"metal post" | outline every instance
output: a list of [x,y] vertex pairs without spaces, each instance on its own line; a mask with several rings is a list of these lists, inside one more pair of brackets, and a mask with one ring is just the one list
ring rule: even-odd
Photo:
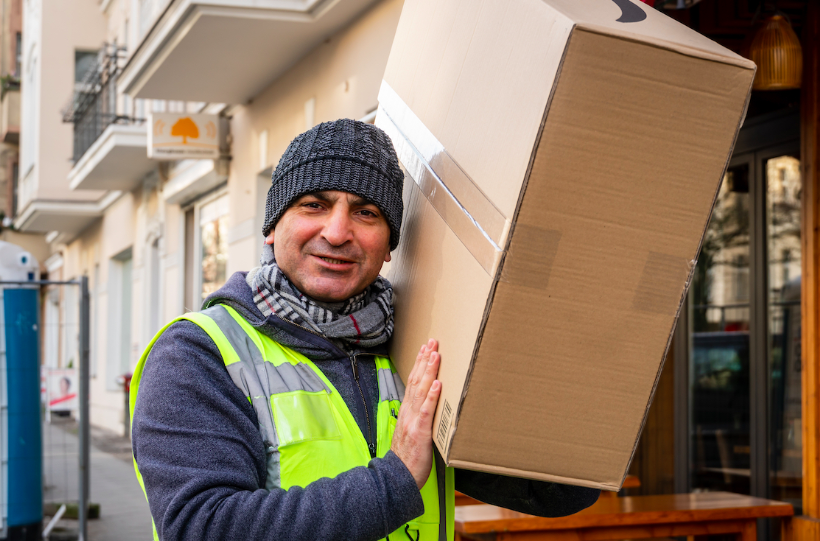
[[87,275],[79,278],[80,291],[79,376],[79,449],[80,456],[79,479],[79,493],[78,512],[79,524],[78,541],[88,541],[87,531],[88,509],[90,486],[90,463],[89,434],[90,430],[89,415],[89,380],[90,320],[90,301]]

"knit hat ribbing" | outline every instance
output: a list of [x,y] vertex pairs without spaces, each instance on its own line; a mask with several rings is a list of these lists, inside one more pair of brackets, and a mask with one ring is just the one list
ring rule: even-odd
[[390,250],[396,249],[399,241],[403,208],[402,195],[404,177],[390,138],[376,126],[349,119],[342,119],[320,124],[296,137],[285,151],[272,175],[272,184],[267,197],[263,235],[267,235],[294,200],[309,193],[327,190],[336,190],[352,193],[373,202],[385,216],[391,231]]

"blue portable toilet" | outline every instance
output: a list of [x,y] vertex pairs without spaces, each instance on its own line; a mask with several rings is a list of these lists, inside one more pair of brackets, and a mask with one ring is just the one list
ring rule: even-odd
[[[39,313],[39,286],[7,285],[0,283],[0,396],[0,517],[2,524],[0,539],[11,541],[26,541],[40,538],[43,517],[42,494],[42,443],[40,410]],[[33,257],[21,247],[0,240],[0,281],[33,281],[39,278],[39,265]]]

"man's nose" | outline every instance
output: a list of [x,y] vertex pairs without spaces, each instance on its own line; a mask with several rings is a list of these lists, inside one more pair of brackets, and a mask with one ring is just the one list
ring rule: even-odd
[[339,205],[335,205],[329,215],[322,233],[324,238],[333,246],[340,246],[352,238],[352,222],[348,212]]

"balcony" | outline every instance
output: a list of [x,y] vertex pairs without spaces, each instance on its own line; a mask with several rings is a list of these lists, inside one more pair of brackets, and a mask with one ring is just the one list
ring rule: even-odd
[[121,196],[123,192],[113,191],[107,193],[97,201],[49,200],[36,199],[29,202],[15,219],[14,226],[18,231],[46,233],[52,231],[60,231],[65,239],[71,240],[94,221],[102,216],[106,208]]
[[170,0],[169,4],[145,37],[124,68],[120,80],[122,91],[133,97],[234,104],[243,104],[260,92],[316,46],[345,26],[372,4],[374,0]]
[[0,138],[3,142],[16,145],[19,141],[20,109],[20,88],[19,81],[13,78],[7,76],[0,79],[0,121]]
[[71,190],[119,190],[128,191],[136,187],[142,178],[156,167],[156,162],[147,158],[147,128],[144,120],[123,113],[127,100],[117,94],[117,83],[126,52],[115,44],[105,46],[101,52],[97,63],[77,86],[74,96],[64,110],[63,120],[74,124],[73,155],[74,165],[68,176]]

